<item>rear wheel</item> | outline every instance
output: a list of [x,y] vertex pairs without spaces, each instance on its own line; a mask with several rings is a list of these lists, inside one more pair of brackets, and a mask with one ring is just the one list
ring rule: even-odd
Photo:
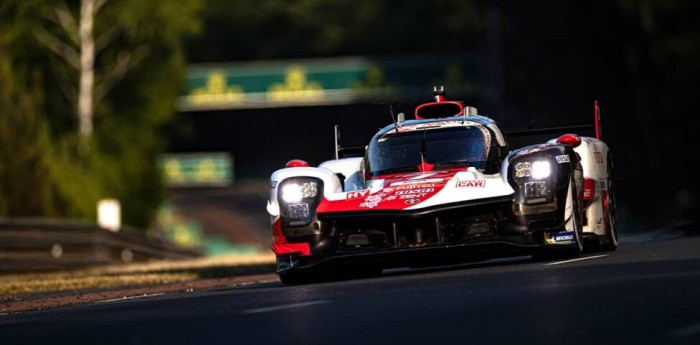
[[601,244],[601,249],[609,251],[614,251],[618,246],[617,216],[616,213],[616,198],[613,172],[614,172],[612,159],[610,154],[608,154],[607,161],[607,195],[603,202],[605,231],[606,231],[605,237],[606,243]]

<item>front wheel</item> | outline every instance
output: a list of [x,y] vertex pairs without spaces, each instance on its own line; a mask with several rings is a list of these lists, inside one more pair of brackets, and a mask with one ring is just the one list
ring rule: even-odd
[[293,269],[278,273],[279,278],[281,283],[288,286],[297,285],[310,284],[315,283],[320,281],[320,276],[313,274],[309,272],[299,272]]
[[571,212],[565,224],[566,229],[573,232],[573,237],[574,245],[563,248],[557,248],[557,245],[552,245],[534,253],[530,256],[536,261],[543,261],[557,259],[575,258],[579,256],[583,253],[583,229],[581,223],[582,218],[577,189],[576,189],[573,177],[570,180],[569,187],[565,209],[570,208]]

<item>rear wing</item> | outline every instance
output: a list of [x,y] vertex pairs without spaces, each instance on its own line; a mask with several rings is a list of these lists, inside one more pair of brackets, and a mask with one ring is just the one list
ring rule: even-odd
[[363,157],[365,152],[365,146],[358,146],[342,147],[342,138],[340,129],[340,125],[335,125],[335,159],[338,159],[348,157]]
[[602,140],[602,128],[600,108],[598,100],[594,100],[594,120],[592,124],[583,124],[567,126],[543,128],[534,128],[531,126],[527,129],[516,129],[503,131],[509,137],[519,137],[548,134],[562,134],[570,132],[589,131],[594,131],[596,139]]
[[[535,128],[531,125],[528,129],[519,129],[505,130],[504,133],[507,137],[512,138],[533,136],[550,134],[555,135],[560,135],[568,133],[577,133],[583,131],[594,131],[597,139],[602,140],[602,130],[601,115],[599,101],[595,99],[594,104],[594,120],[592,124],[583,124],[557,127]],[[335,125],[335,159],[350,157],[363,157],[366,149],[366,145],[358,146],[352,146],[344,147],[342,144],[342,137],[340,129],[340,125]]]

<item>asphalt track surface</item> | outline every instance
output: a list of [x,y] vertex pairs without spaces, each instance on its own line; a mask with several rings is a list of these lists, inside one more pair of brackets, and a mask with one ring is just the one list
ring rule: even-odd
[[622,243],[616,252],[590,253],[571,261],[535,262],[523,257],[420,270],[392,270],[379,277],[287,287],[274,280],[189,293],[176,293],[110,301],[0,316],[0,344],[344,344],[700,344],[700,235]]

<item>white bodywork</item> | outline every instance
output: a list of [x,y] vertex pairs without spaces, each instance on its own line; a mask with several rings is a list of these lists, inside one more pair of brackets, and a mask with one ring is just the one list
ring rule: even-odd
[[344,179],[343,184],[344,186],[343,191],[350,191],[364,189],[364,181],[362,177],[362,169],[363,157],[353,157],[351,158],[344,158],[326,161],[320,164],[318,168],[326,168],[337,174],[341,174]]
[[318,178],[322,180],[324,186],[323,195],[328,195],[334,193],[339,193],[343,191],[342,186],[338,177],[335,172],[327,168],[315,167],[293,167],[276,170],[272,175],[271,180],[270,197],[267,206],[268,213],[273,217],[278,217],[280,213],[277,198],[278,186],[280,182],[290,177],[305,176],[309,176]]
[[[573,150],[580,155],[584,179],[593,181],[595,188],[592,202],[585,211],[587,221],[583,226],[583,232],[594,233],[597,235],[605,235],[605,223],[604,221],[605,211],[603,207],[603,191],[608,192],[608,165],[608,146],[602,141],[598,139],[590,137],[581,137],[581,144]],[[550,143],[556,142],[556,139],[551,139]]]
[[[513,195],[515,191],[500,174],[486,175],[472,167],[445,178],[441,177],[441,172],[433,172],[415,173],[413,177],[399,181],[394,180],[374,179],[365,185],[362,175],[362,158],[344,158],[324,162],[317,167],[304,167],[286,168],[275,171],[271,177],[271,184],[270,197],[267,207],[268,212],[273,218],[278,217],[280,213],[277,198],[277,186],[284,180],[291,177],[308,176],[320,178],[324,183],[323,197],[329,201],[343,201],[359,195],[368,197],[363,207],[370,209],[383,202],[388,203],[397,198],[393,194],[396,190],[412,188],[416,186],[429,184],[435,186],[436,191],[428,195],[415,205],[403,205],[401,209],[412,210],[450,203]],[[477,187],[468,188],[470,182]],[[345,177],[342,184],[340,178]]]

